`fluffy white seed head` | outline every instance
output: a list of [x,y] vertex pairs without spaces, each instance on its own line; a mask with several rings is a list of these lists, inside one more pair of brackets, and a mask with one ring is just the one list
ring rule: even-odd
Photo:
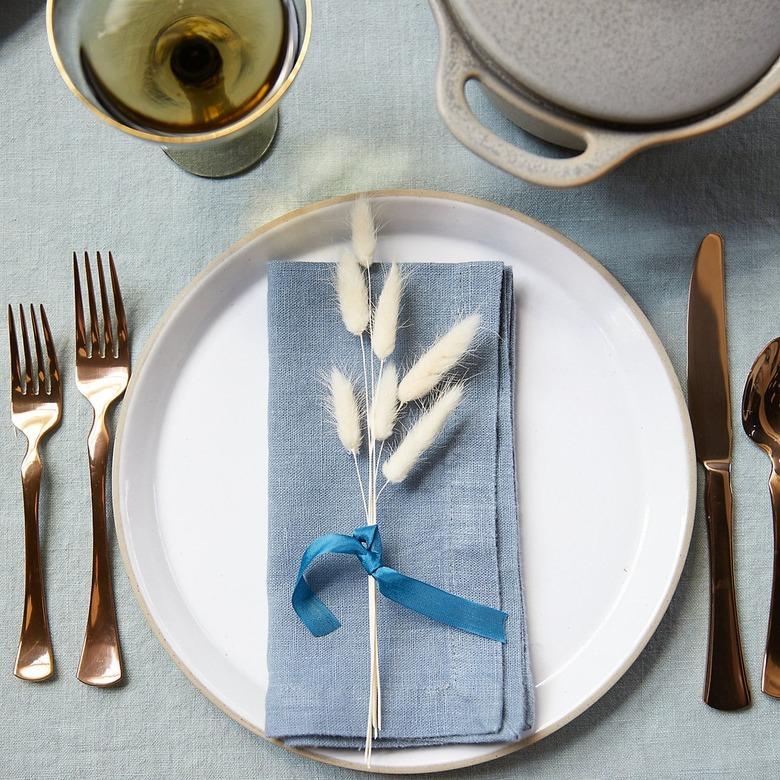
[[357,453],[360,447],[361,439],[361,429],[360,412],[357,402],[352,382],[337,368],[331,370],[330,384],[331,406],[335,421],[338,436],[345,449],[351,453]]
[[456,324],[430,347],[415,363],[402,379],[398,388],[398,398],[402,404],[422,397],[431,391],[441,380],[465,355],[471,345],[480,323],[480,314],[474,313]]
[[376,246],[376,232],[370,205],[366,198],[359,198],[354,204],[351,214],[352,245],[355,256],[360,264],[367,268],[373,263]]
[[371,338],[373,351],[380,360],[384,360],[393,353],[395,347],[402,290],[402,281],[400,271],[397,264],[393,263],[388,272],[375,309]]
[[434,403],[428,411],[423,414],[409,431],[393,453],[384,463],[382,469],[385,478],[393,483],[399,483],[403,481],[420,458],[433,442],[442,429],[448,417],[461,401],[463,394],[463,385],[455,385],[444,392]]
[[375,390],[371,411],[372,434],[377,441],[386,441],[392,434],[398,408],[397,399],[397,374],[395,366],[392,362],[387,362],[384,366]]
[[364,273],[354,256],[346,251],[337,265],[336,274],[336,289],[342,319],[347,330],[355,335],[359,335],[364,332],[368,325],[370,317],[370,311],[367,288]]

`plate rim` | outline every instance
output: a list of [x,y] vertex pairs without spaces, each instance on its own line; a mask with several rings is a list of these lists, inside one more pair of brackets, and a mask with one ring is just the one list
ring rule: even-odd
[[[565,726],[587,710],[613,687],[637,659],[657,629],[677,588],[689,551],[696,509],[697,473],[693,436],[687,407],[680,383],[667,352],[646,315],[613,274],[580,246],[554,229],[516,210],[473,196],[434,190],[393,188],[355,192],[320,200],[287,212],[250,231],[212,260],[182,288],[160,317],[134,363],[133,371],[122,403],[113,447],[112,498],[114,524],[123,566],[135,598],[152,632],[178,668],[201,694],[232,719],[257,736],[294,754],[317,762],[352,770],[395,775],[445,772],[486,763],[515,752],[539,741]],[[277,739],[270,737],[214,696],[197,678],[171,647],[153,616],[140,589],[130,561],[120,497],[122,468],[121,447],[131,400],[145,364],[171,319],[194,292],[231,257],[258,237],[300,217],[339,204],[360,199],[415,198],[450,201],[486,209],[525,223],[564,245],[601,276],[629,309],[648,338],[665,372],[680,413],[688,465],[688,504],[680,551],[675,567],[657,611],[638,640],[636,648],[586,700],[547,727],[513,743],[506,744],[482,756],[433,765],[385,766],[367,768],[361,763],[344,760],[303,748],[292,747]]]

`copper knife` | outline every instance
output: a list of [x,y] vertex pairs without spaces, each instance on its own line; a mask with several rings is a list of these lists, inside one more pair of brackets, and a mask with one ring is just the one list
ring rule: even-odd
[[725,311],[724,257],[723,238],[711,232],[702,241],[697,254],[690,283],[688,318],[688,400],[697,458],[705,469],[705,507],[709,539],[710,577],[710,614],[707,665],[703,697],[706,704],[719,710],[735,710],[748,706],[750,702],[738,623],[733,570],[732,534],[732,496],[730,482],[732,437]]

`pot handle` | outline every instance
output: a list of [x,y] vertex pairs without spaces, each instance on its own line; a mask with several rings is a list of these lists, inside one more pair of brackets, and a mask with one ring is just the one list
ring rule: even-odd
[[527,116],[530,124],[549,125],[549,112],[510,88],[479,62],[461,36],[442,0],[428,0],[440,29],[440,53],[436,85],[438,109],[446,124],[457,139],[474,153],[506,172],[533,183],[553,187],[572,187],[590,182],[613,168],[640,148],[645,137],[643,133],[628,134],[599,128],[556,116],[555,123],[560,135],[570,139],[574,145],[582,145],[584,151],[572,157],[561,159],[545,157],[520,148],[504,140],[485,127],[471,110],[465,95],[466,84],[472,79],[478,80],[483,86]]

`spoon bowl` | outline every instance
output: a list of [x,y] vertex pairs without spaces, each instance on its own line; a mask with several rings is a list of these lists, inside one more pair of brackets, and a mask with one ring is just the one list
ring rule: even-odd
[[742,409],[742,423],[747,436],[768,455],[772,463],[769,485],[773,515],[774,537],[773,579],[767,640],[761,689],[770,696],[780,698],[780,337],[769,343],[755,361],[748,377],[743,394]]
[[777,458],[772,454],[780,452],[780,337],[769,343],[754,363],[745,386],[742,407],[742,421],[746,434],[777,463]]

